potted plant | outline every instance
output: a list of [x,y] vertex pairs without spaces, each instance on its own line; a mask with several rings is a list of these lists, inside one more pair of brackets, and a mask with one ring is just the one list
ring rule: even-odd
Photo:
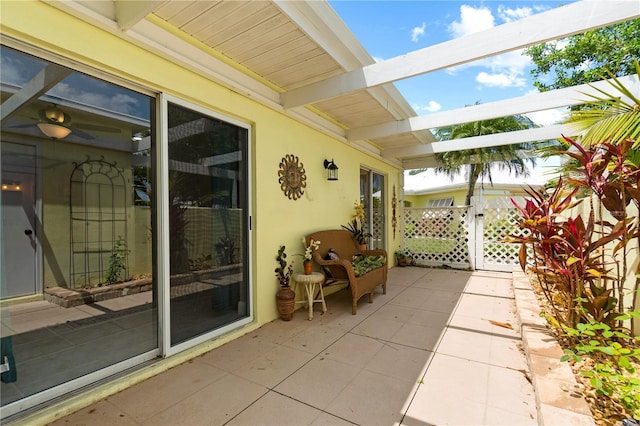
[[303,266],[305,275],[309,275],[312,273],[313,261],[312,255],[313,251],[317,250],[320,244],[320,241],[311,239],[308,246],[305,237],[302,238],[302,243],[305,248],[304,253],[300,255],[303,257]]
[[342,229],[343,228],[351,232],[362,250],[366,250],[369,240],[373,234],[364,231],[364,226],[365,218],[364,205],[356,201],[354,205],[355,212],[350,222],[346,225],[342,225]]
[[275,270],[275,275],[279,283],[280,287],[276,295],[278,311],[281,319],[285,321],[291,320],[295,309],[295,292],[291,289],[290,284],[291,277],[293,270],[293,262],[288,265],[286,258],[285,246],[281,245],[276,256],[276,260],[279,266]]
[[396,251],[395,254],[397,265],[402,267],[405,266],[410,266],[414,265],[414,262],[412,256],[402,251]]

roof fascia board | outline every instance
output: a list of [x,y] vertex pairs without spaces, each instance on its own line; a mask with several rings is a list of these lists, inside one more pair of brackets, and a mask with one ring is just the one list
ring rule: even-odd
[[562,124],[530,129],[463,138],[431,143],[430,144],[392,149],[383,151],[383,157],[410,157],[423,156],[447,152],[515,144],[520,143],[556,139],[562,135],[572,135],[576,133],[575,129],[571,125]]
[[402,55],[292,90],[281,94],[282,105],[287,109],[313,103],[351,92],[470,62],[552,40],[558,39],[640,16],[640,7],[636,1],[615,0],[605,1],[592,1],[584,0],[482,31]]
[[[593,100],[592,96],[602,96],[598,89],[608,92],[615,91],[614,87],[609,83],[614,80],[605,80],[593,83],[581,85],[539,93],[535,93],[518,97],[446,111],[410,118],[398,121],[393,121],[365,127],[349,129],[346,134],[348,141],[372,139],[393,135],[437,128],[459,124],[538,111],[558,108],[585,103]],[[617,80],[634,93],[640,93],[640,81],[638,75],[634,74],[630,76],[621,77]]]
[[121,30],[125,31],[133,27],[137,23],[142,20],[165,2],[164,0],[114,0],[115,17],[119,27]]

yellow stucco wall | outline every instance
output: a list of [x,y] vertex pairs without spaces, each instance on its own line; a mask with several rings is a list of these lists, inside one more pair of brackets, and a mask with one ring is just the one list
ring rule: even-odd
[[[225,88],[172,62],[168,61],[48,5],[37,1],[3,1],[1,29],[3,34],[154,91],[167,93],[249,124],[252,130],[251,150],[253,247],[253,286],[256,318],[258,325],[277,318],[275,299],[277,284],[274,276],[275,256],[279,245],[285,244],[289,254],[302,252],[300,237],[318,229],[338,228],[349,220],[353,212],[353,202],[359,198],[359,170],[362,165],[386,176],[387,194],[386,206],[389,218],[391,214],[391,196],[393,185],[399,191],[400,170],[376,158],[367,155],[340,141],[327,136],[247,97]],[[281,159],[287,154],[296,154],[304,165],[307,173],[307,188],[301,199],[294,201],[285,197],[280,189],[277,173]],[[324,158],[334,159],[339,168],[339,182],[327,182],[323,165]],[[387,251],[393,253],[399,246],[399,233],[394,240],[390,220],[387,221]],[[296,270],[301,270],[301,262],[296,261]]]

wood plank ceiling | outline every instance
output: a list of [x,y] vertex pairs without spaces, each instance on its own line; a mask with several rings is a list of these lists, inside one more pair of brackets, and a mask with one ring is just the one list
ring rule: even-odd
[[[241,66],[257,74],[283,92],[308,85],[349,71],[277,7],[275,3],[268,1],[253,1],[243,2],[227,1],[207,2],[171,1],[154,10],[153,14],[215,50]],[[384,104],[369,90],[365,89],[356,91],[343,96],[312,103],[313,108],[332,119],[346,129],[367,126],[417,115],[390,83],[385,89]],[[386,137],[370,142],[375,146],[403,146],[435,140],[428,130],[414,134],[409,133],[398,137]],[[332,22],[333,29],[340,22]],[[369,64],[375,62],[369,57]]]

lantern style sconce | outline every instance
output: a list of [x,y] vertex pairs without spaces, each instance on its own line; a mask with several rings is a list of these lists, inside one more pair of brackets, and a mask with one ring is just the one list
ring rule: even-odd
[[324,167],[327,171],[327,180],[332,181],[337,181],[338,179],[338,166],[334,163],[333,159],[329,161],[325,159],[324,162]]

